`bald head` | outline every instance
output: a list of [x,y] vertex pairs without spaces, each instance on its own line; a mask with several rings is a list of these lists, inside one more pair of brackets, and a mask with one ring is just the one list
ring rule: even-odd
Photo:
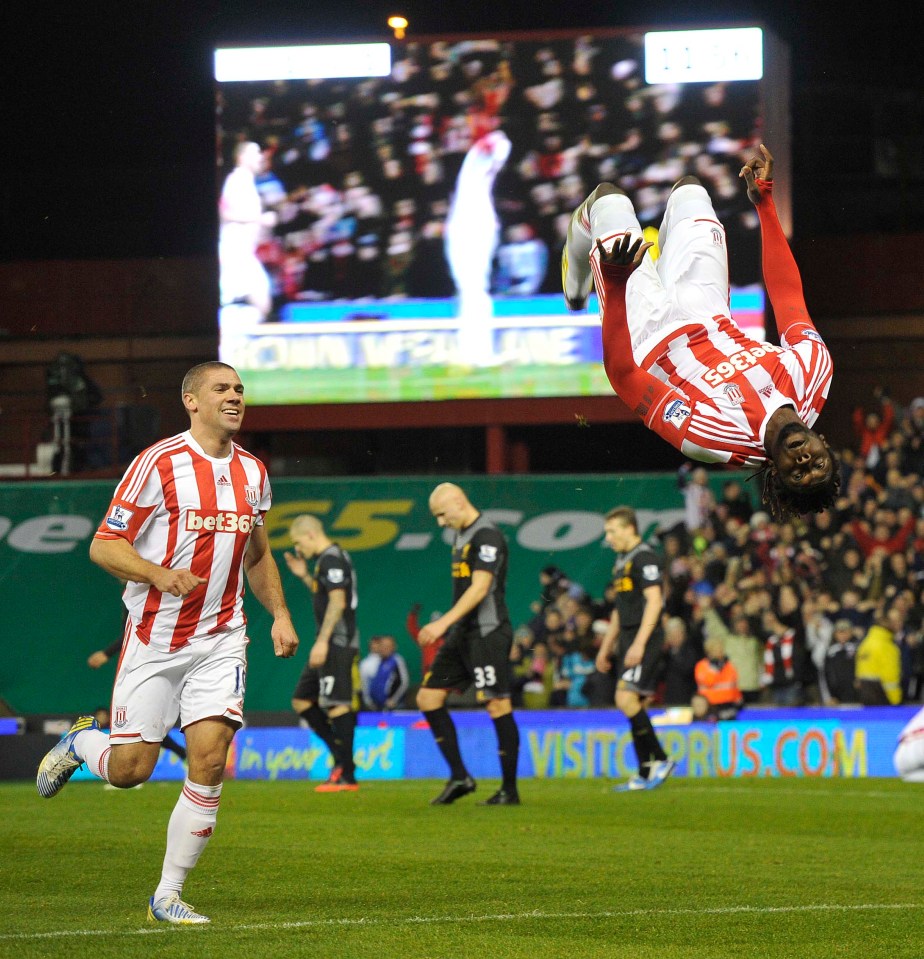
[[469,526],[478,517],[478,510],[472,505],[464,491],[456,484],[445,482],[434,488],[429,498],[429,507],[432,514],[440,526],[458,530]]
[[310,514],[300,514],[291,522],[289,534],[299,554],[303,556],[316,556],[326,548],[329,542],[324,530],[323,524],[319,518]]

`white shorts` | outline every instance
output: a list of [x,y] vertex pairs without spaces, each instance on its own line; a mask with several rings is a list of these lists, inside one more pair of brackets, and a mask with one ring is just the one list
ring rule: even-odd
[[112,699],[110,741],[114,744],[138,742],[161,742],[179,718],[181,729],[206,718],[223,717],[238,725],[242,725],[246,674],[246,648],[249,642],[243,627],[209,639],[193,642],[174,652],[163,652],[144,645],[132,629],[116,676]]
[[[669,335],[672,329],[729,313],[729,278],[725,233],[704,187],[688,183],[671,192],[659,231],[660,255],[656,263],[648,255],[628,281],[626,292],[626,312],[635,360],[640,364],[655,345]],[[595,239],[600,238],[606,249],[627,232],[640,236],[643,232],[628,196],[613,194],[597,199],[591,209],[592,259],[599,260]]]
[[269,299],[271,292],[270,279],[263,265],[253,250],[236,240],[222,242],[219,246],[219,273],[220,303],[224,306],[239,300],[252,298],[260,302]]
[[902,779],[909,782],[924,782],[924,737],[918,736],[905,742],[900,743],[894,754],[894,764],[897,772]]

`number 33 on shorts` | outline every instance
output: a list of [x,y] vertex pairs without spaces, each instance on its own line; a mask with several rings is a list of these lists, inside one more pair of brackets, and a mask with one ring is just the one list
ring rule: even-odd
[[475,677],[474,681],[476,689],[481,689],[496,685],[496,672],[493,666],[489,665],[485,667],[474,667],[473,671]]

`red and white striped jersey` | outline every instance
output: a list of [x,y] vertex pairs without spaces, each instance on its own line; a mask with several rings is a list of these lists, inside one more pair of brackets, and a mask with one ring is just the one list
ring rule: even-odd
[[778,346],[748,338],[729,317],[718,316],[673,330],[670,336],[654,347],[640,365],[663,382],[671,384],[681,396],[667,397],[661,409],[652,410],[652,419],[663,420],[656,430],[692,459],[705,462],[720,462],[738,466],[761,466],[766,460],[764,436],[771,416],[783,406],[788,406],[811,428],[827,398],[834,366],[826,346],[809,320],[790,325]]
[[235,444],[230,455],[222,460],[207,455],[187,431],[151,446],[136,457],[119,483],[111,504],[95,536],[102,539],[125,538],[144,559],[167,568],[186,569],[208,581],[184,598],[176,597],[143,583],[128,582],[122,598],[139,639],[153,648],[169,651],[243,625],[243,559],[254,527],[261,524],[271,504],[271,489],[266,468],[259,460]]

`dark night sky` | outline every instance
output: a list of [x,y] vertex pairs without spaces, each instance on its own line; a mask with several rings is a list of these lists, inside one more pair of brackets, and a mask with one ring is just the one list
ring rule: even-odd
[[[837,170],[838,157],[800,157],[798,109],[808,90],[838,89],[846,128],[853,123],[850,100],[856,91],[893,87],[920,91],[921,82],[915,66],[921,47],[912,34],[921,30],[897,4],[735,3],[691,3],[598,4],[472,0],[468,3],[421,0],[392,4],[379,0],[225,3],[212,0],[70,4],[15,0],[4,6],[2,30],[5,98],[1,204],[4,238],[0,256],[5,259],[96,256],[205,254],[212,250],[214,157],[210,52],[217,43],[370,38],[387,38],[386,15],[399,9],[410,18],[414,34],[606,26],[694,26],[761,21],[789,43],[792,54],[795,171]],[[916,49],[903,65],[900,50]],[[863,130],[847,129],[844,134],[863,136]]]

